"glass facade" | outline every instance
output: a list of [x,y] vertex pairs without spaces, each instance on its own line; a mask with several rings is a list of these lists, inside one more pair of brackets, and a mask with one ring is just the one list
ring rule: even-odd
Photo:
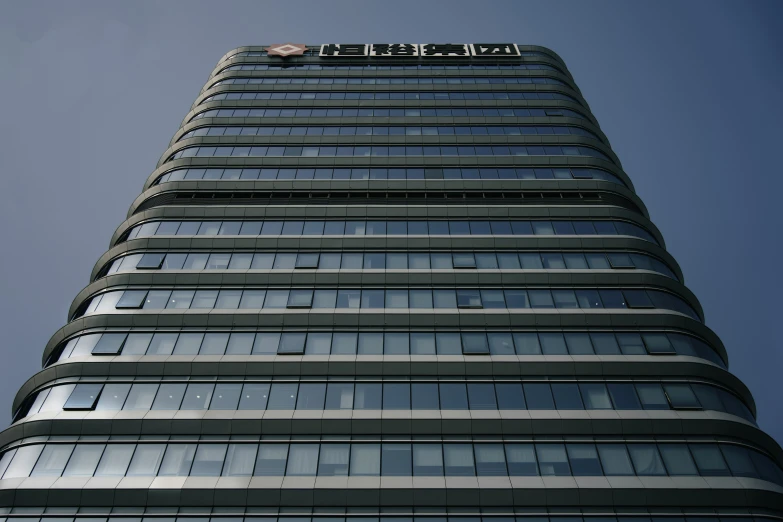
[[43,348],[43,369],[24,384],[13,401],[12,425],[0,433],[0,520],[46,522],[519,522],[753,522],[783,519],[783,450],[756,425],[755,404],[745,385],[728,371],[728,356],[650,217],[562,60],[547,48],[506,44],[475,44],[476,49],[495,49],[490,57],[446,43],[454,56],[320,56],[318,45],[290,57],[270,56],[265,46],[237,48],[220,60],[92,272],[89,283],[72,302],[66,323]]

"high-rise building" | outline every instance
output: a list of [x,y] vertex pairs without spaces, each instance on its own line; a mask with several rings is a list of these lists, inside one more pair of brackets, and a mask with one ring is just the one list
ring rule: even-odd
[[726,348],[707,326],[697,301],[562,60],[547,48],[509,44],[280,44],[235,49],[220,60],[92,272],[89,284],[73,300],[67,321],[43,350],[43,369],[24,384],[13,401],[13,424],[0,434],[0,506],[10,522],[202,522],[302,522],[443,522],[583,522],[703,522],[756,522],[783,518],[783,451],[756,423],[754,402],[746,386],[729,372]]

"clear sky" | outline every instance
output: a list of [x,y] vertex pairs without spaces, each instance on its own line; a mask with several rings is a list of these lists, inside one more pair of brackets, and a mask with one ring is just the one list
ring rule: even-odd
[[760,426],[783,442],[781,321],[781,226],[780,209],[783,102],[782,92],[783,2],[723,1],[433,1],[307,1],[101,2],[4,2],[0,19],[0,242],[0,419],[10,419],[10,403],[19,386],[40,368],[41,353],[50,336],[64,324],[70,302],[87,283],[90,271],[155,165],[219,58],[236,46],[274,43],[447,42],[509,41],[550,47],[562,56],[681,267],[688,285],[703,303],[707,324],[721,336],[730,355],[730,369],[750,387],[758,405]]

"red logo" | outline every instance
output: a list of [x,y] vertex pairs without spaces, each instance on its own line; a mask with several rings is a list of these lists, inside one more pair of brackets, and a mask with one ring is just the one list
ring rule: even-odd
[[274,44],[266,48],[267,54],[269,56],[281,56],[285,57],[292,56],[301,56],[306,50],[306,44],[298,44],[286,43],[284,44]]

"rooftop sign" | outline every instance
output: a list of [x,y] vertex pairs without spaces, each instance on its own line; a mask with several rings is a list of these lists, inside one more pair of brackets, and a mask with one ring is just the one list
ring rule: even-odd
[[517,45],[512,43],[502,43],[486,44],[479,44],[325,44],[321,46],[319,57],[354,57],[361,56],[384,57],[485,57],[521,56]]

